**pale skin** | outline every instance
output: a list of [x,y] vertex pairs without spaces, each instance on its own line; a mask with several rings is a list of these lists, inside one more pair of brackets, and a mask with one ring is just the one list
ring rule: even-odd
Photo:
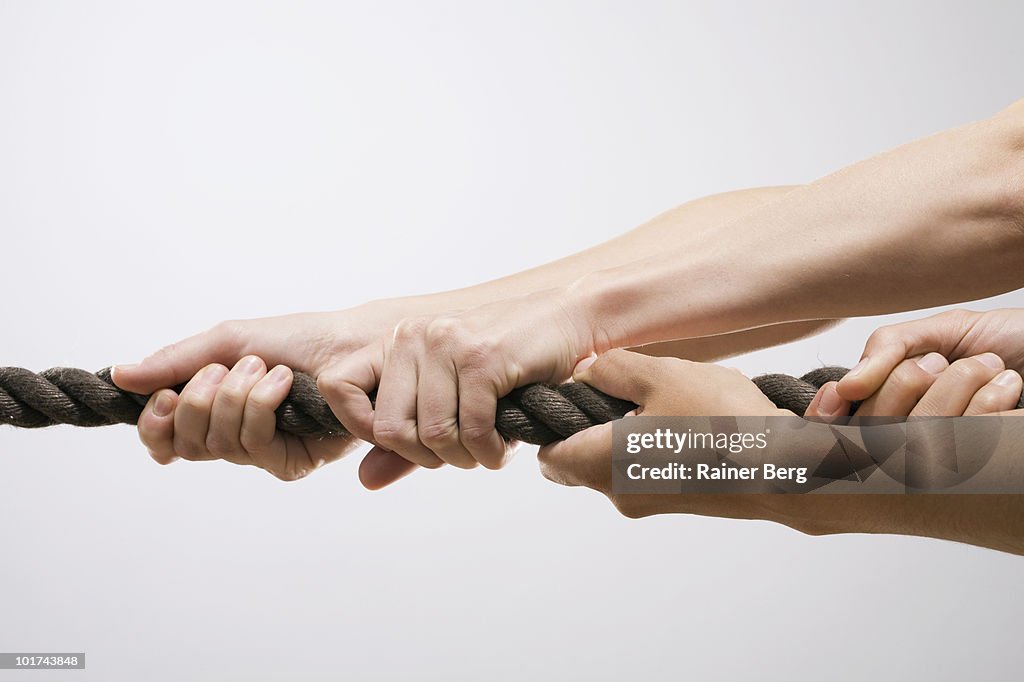
[[[518,384],[568,379],[579,359],[611,348],[655,344],[650,353],[708,360],[814,333],[836,317],[890,312],[977,298],[1020,287],[1024,253],[1024,117],[1019,104],[994,117],[920,140],[798,188],[769,188],[718,196],[685,205],[614,241],[540,268],[465,290],[370,304],[348,311],[228,323],[156,353],[139,365],[118,367],[114,380],[125,389],[147,393],[184,381],[206,365],[224,365],[191,382],[179,397],[166,389],[153,397],[140,422],[140,435],[157,460],[218,458],[262,466],[283,478],[296,478],[353,448],[355,439],[311,443],[270,433],[266,426],[288,387],[287,369],[266,375],[266,364],[291,366],[313,374],[336,414],[354,435],[376,444],[360,467],[360,479],[370,488],[386,485],[420,465],[502,466],[509,451],[493,429],[495,399]],[[880,382],[890,374],[868,363],[864,376]],[[378,388],[377,410],[371,409],[366,393]],[[251,374],[242,371],[248,355],[254,355]]]
[[[261,467],[283,480],[295,480],[349,452],[361,442],[356,438],[324,440],[299,439],[269,431],[274,411],[290,390],[290,367],[319,378],[320,387],[330,399],[328,371],[335,371],[357,352],[390,337],[396,324],[410,315],[432,313],[440,317],[521,292],[569,285],[583,273],[628,262],[687,232],[709,224],[724,225],[752,209],[791,191],[790,186],[731,192],[694,201],[667,212],[623,236],[554,263],[468,289],[400,299],[376,301],[349,310],[227,322],[158,351],[136,366],[116,366],[113,377],[118,386],[141,393],[154,393],[139,421],[139,437],[157,462],[218,459]],[[805,337],[834,324],[833,320],[786,323],[702,339],[687,339],[649,345],[644,352],[712,360]],[[359,472],[362,483],[372,489],[384,487],[418,467],[396,454],[375,447],[364,459]],[[180,396],[171,390],[159,390],[190,381]]]

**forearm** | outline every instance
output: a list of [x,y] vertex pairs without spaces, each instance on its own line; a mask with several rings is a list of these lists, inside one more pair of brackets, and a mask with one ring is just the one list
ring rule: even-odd
[[[564,287],[591,273],[642,261],[674,245],[681,246],[690,242],[693,234],[720,229],[752,210],[789,193],[794,187],[780,186],[740,190],[701,198],[672,209],[621,236],[561,259],[518,273],[462,289],[417,297],[425,306],[438,311],[456,311],[518,295]],[[819,332],[838,321],[827,319],[766,327],[760,329],[700,338],[682,338],[662,343],[651,343],[640,350],[651,355],[683,357],[696,360],[711,361],[770,346],[793,341]]]
[[772,500],[765,503],[773,510],[770,519],[811,535],[828,535],[850,533],[894,534],[945,539],[1024,555],[1024,494],[922,494],[870,495],[799,495],[787,500]]
[[514,296],[568,286],[580,278],[591,273],[643,261],[660,252],[690,243],[692,235],[712,228],[719,229],[750,211],[785,195],[795,188],[791,186],[746,189],[713,195],[688,202],[659,215],[644,224],[610,240],[563,258],[517,273],[461,289],[428,295],[451,301],[462,307],[471,307]]
[[842,320],[807,320],[809,321],[788,322],[736,332],[656,343],[636,347],[631,349],[649,355],[663,357],[668,356],[703,362],[713,362],[737,355],[794,341],[820,333],[826,329],[837,324]]
[[664,339],[713,334],[786,321],[879,314],[975,299],[1014,289],[1024,284],[1024,127],[1020,116],[1002,116],[927,138],[857,164],[754,208],[734,221],[690,233],[685,242],[659,256],[585,276],[570,286],[569,296],[583,311],[598,347],[637,345]]

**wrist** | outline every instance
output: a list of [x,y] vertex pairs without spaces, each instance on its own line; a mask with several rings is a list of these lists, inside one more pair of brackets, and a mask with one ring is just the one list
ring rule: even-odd
[[1000,115],[988,122],[988,127],[991,151],[989,155],[991,174],[987,182],[983,182],[978,193],[980,200],[979,212],[984,216],[994,215],[1011,227],[1018,235],[1024,237],[1024,115],[1019,111],[1014,115]]
[[592,272],[578,279],[566,288],[567,295],[584,320],[597,351],[720,334],[777,322],[780,314],[785,314],[781,301],[768,306],[770,288],[759,285],[760,272],[755,264],[747,262],[717,244],[696,244],[661,256],[614,268]]

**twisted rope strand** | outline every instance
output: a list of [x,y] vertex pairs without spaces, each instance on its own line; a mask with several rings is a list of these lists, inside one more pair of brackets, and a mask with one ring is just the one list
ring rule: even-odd
[[[15,367],[0,367],[0,422],[23,428],[39,428],[62,424],[89,427],[117,424],[136,424],[149,396],[124,391],[113,384],[109,367],[95,373],[73,368],[51,368],[38,373]],[[585,384],[568,383],[559,385],[533,384],[517,389],[497,402],[496,429],[505,439],[543,445],[566,438],[589,427],[617,419],[636,407],[634,403],[609,396]],[[276,412],[278,430],[301,437],[322,438],[347,435],[346,431],[317,389],[316,381],[306,373],[294,372],[293,384],[288,396]],[[822,367],[799,377],[782,374],[761,375],[752,381],[778,407],[803,415],[820,387],[830,381],[837,381],[849,371],[841,367]],[[1024,408],[1024,395],[1017,406]],[[180,393],[183,385],[174,388]]]

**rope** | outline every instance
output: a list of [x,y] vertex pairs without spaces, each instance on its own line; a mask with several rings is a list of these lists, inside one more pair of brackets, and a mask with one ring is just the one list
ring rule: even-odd
[[[53,368],[37,373],[14,367],[0,367],[0,422],[23,428],[39,428],[62,424],[91,427],[123,423],[135,425],[149,397],[122,390],[113,384],[109,367],[95,373],[73,368]],[[566,438],[589,427],[619,418],[636,407],[633,403],[609,396],[585,384],[567,383],[558,385],[534,384],[519,388],[499,401],[496,416],[496,429],[505,439],[543,445]],[[296,371],[290,393],[276,412],[278,430],[301,437],[322,438],[348,434],[318,390],[314,378]],[[755,378],[754,383],[778,407],[803,415],[819,388],[828,381],[837,381],[849,371],[841,367],[822,367],[797,378],[782,374],[769,374]],[[1017,406],[1024,407],[1024,395]],[[175,388],[179,393],[184,385]]]

